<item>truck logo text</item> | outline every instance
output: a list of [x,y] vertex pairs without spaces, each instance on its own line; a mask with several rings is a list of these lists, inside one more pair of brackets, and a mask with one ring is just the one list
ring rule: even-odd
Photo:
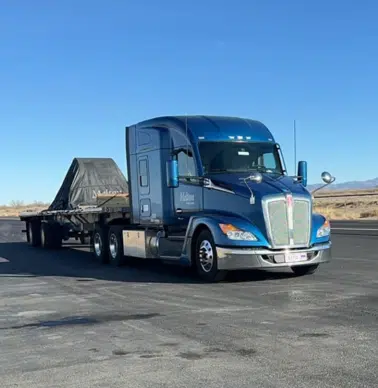
[[97,191],[93,190],[92,193],[92,198],[95,199],[97,198],[97,195],[111,195],[120,194],[123,192],[119,190],[114,190],[114,191],[106,189],[106,190],[103,191],[99,190]]
[[187,205],[194,204],[195,199],[195,195],[187,192],[180,192],[180,202],[183,202],[187,204]]

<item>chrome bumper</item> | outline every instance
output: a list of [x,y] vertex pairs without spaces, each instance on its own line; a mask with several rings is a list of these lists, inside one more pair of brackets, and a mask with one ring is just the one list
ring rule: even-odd
[[[218,247],[216,248],[218,260],[218,268],[224,270],[255,269],[267,269],[287,267],[324,263],[331,261],[331,242],[324,244],[320,244],[310,248],[291,250],[272,251],[270,250],[258,248],[224,248]],[[307,260],[295,262],[285,262],[285,253],[291,253],[307,253]]]

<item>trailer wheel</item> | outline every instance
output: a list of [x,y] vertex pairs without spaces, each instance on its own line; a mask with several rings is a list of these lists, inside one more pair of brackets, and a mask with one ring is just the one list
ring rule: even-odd
[[227,274],[227,271],[219,270],[218,267],[218,263],[216,249],[212,235],[209,230],[206,229],[201,231],[197,238],[195,246],[195,262],[197,273],[201,279],[207,282],[218,282],[224,280]]
[[30,222],[26,222],[26,239],[28,244],[32,243],[31,242],[31,234],[30,230],[31,226],[30,227]]
[[61,247],[62,239],[62,235],[60,225],[56,223],[49,223],[43,222],[41,225],[40,231],[40,235],[41,245],[43,248],[52,249],[57,249]]
[[295,275],[300,276],[309,275],[314,273],[317,269],[319,265],[320,264],[312,264],[314,265],[295,266],[291,267],[291,268]]
[[108,238],[106,229],[97,225],[95,228],[93,235],[92,243],[92,247],[94,254],[96,258],[100,263],[104,264],[109,262],[108,247]]
[[28,241],[32,246],[36,247],[41,245],[40,232],[41,223],[37,220],[34,220],[29,222],[28,221],[27,228]]
[[122,227],[118,226],[112,226],[109,230],[108,238],[109,244],[108,243],[109,253],[109,260],[110,264],[117,266],[121,266],[124,262],[123,248]]

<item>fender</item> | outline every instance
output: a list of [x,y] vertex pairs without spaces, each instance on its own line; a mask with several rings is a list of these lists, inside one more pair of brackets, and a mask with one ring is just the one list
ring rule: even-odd
[[[191,251],[193,238],[198,232],[200,228],[205,227],[209,229],[212,234],[216,246],[225,247],[240,246],[247,247],[263,247],[270,248],[270,245],[265,237],[257,227],[247,220],[238,216],[219,214],[214,213],[195,215],[190,217],[185,236],[181,258],[183,264],[191,264]],[[230,240],[222,231],[219,226],[220,223],[227,224],[231,224],[240,229],[254,234],[258,240],[255,241],[244,241]]]
[[318,213],[313,213],[312,218],[312,224],[311,239],[310,244],[311,246],[315,244],[330,242],[330,235],[324,237],[318,238],[316,236],[318,230],[324,223],[327,219],[322,215]]

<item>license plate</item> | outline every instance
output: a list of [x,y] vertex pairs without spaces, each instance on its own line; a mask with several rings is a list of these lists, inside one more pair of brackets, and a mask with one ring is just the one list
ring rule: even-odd
[[285,256],[285,262],[289,263],[293,263],[298,262],[307,261],[307,254],[305,253],[286,253]]

